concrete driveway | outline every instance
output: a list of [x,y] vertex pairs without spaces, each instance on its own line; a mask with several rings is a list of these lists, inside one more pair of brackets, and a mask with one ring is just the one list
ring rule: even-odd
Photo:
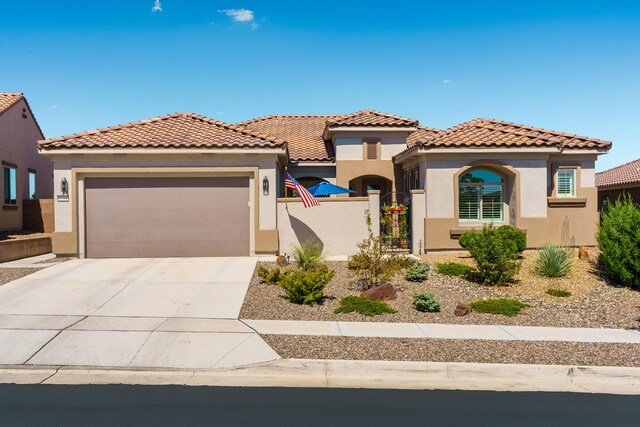
[[279,357],[253,330],[237,319],[256,262],[256,258],[194,258],[74,260],[50,267],[0,287],[0,364],[17,364],[134,367],[208,368],[236,366],[273,360]]

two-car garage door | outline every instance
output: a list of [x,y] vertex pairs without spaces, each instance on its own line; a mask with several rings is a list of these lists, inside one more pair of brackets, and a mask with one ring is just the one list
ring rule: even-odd
[[240,177],[162,178],[85,178],[86,257],[173,257],[196,256],[249,256],[250,238],[249,179]]

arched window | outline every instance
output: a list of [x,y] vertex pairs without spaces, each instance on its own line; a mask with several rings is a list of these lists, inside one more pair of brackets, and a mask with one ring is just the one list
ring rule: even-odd
[[495,222],[496,221],[502,221],[504,217],[503,207],[504,179],[496,173],[489,170],[481,169],[475,169],[459,177],[459,219],[462,220]]

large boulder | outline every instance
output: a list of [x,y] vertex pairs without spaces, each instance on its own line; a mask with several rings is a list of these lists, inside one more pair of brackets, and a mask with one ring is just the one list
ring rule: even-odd
[[587,261],[594,265],[598,264],[601,252],[598,248],[593,247],[581,246],[579,249],[578,256],[580,260]]
[[389,300],[393,300],[397,298],[397,294],[392,284],[388,283],[383,284],[367,290],[361,293],[360,296],[367,299],[378,301]]

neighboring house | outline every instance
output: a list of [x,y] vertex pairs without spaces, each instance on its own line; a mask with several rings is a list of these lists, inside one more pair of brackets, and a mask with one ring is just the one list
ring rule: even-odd
[[[355,243],[365,235],[364,212],[369,211],[374,222],[379,221],[379,203],[410,202],[412,251],[459,249],[457,239],[461,233],[489,223],[510,224],[526,231],[530,248],[549,242],[563,242],[574,245],[593,245],[598,216],[594,161],[612,147],[610,142],[489,119],[476,119],[443,131],[418,125],[418,120],[367,110],[345,115],[271,115],[231,125],[191,113],[179,113],[38,142],[41,152],[54,160],[56,185],[68,184],[68,194],[60,194],[55,207],[54,253],[94,257],[142,256],[229,256],[285,252],[289,243],[301,242],[310,236],[321,241],[330,254],[354,253]],[[352,197],[333,197],[321,200],[321,206],[302,210],[298,199],[284,198],[283,173],[285,169],[307,187],[323,180],[354,190]]]
[[640,159],[638,159],[596,174],[596,185],[598,189],[599,205],[602,209],[606,203],[614,201],[624,194],[628,194],[635,203],[640,204]]
[[36,141],[45,138],[25,98],[22,93],[0,93],[0,158],[2,170],[2,190],[3,204],[0,213],[0,230],[10,230],[21,229],[23,224],[23,199],[51,199],[53,192],[53,165],[50,159],[39,154],[36,145]]

